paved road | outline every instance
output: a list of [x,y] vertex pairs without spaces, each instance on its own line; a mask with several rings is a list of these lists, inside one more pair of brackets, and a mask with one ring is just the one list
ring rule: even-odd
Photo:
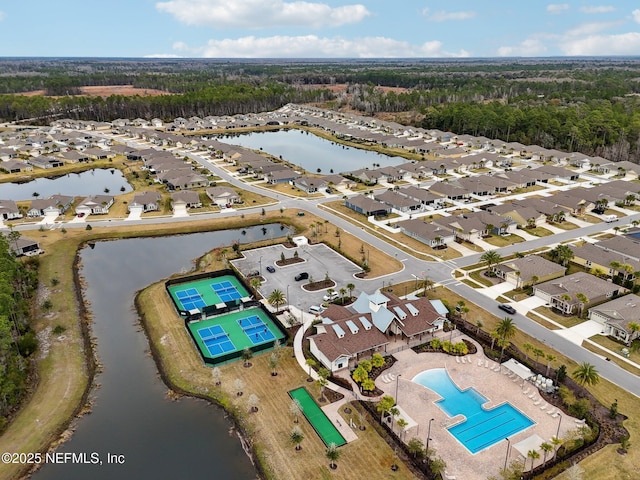
[[[322,219],[328,220],[338,227],[360,238],[363,242],[388,253],[403,262],[403,269],[387,276],[371,280],[370,291],[383,286],[383,282],[396,282],[427,277],[437,283],[444,284],[467,301],[489,311],[498,313],[497,308],[498,302],[470,287],[453,279],[452,273],[455,268],[478,263],[481,253],[443,262],[427,261],[409,254],[370,233],[368,228],[360,227],[321,208],[320,205],[336,198],[317,198],[311,199],[286,196],[242,181],[192,152],[181,152],[200,163],[214,174],[231,184],[254,193],[273,198],[274,203],[263,208],[267,210],[289,209],[310,211]],[[543,342],[578,362],[588,362],[594,365],[602,377],[640,397],[640,382],[637,377],[611,362],[607,361],[585,349],[572,343],[536,322],[520,314],[512,316],[519,329]],[[534,249],[600,232],[604,229],[602,224],[594,224],[588,226],[502,248],[496,249],[503,257],[519,251]],[[220,218],[238,216],[237,212],[199,214],[186,217],[154,217],[137,220],[88,221],[93,225],[108,226],[132,226],[153,223],[177,223],[199,219]],[[640,213],[619,219],[615,225],[621,228],[630,224],[634,220],[640,220]],[[66,223],[64,228],[85,228],[85,223]],[[39,225],[18,226],[19,230],[39,229]],[[149,146],[128,141],[129,146],[145,148]],[[263,207],[256,207],[245,212],[260,211]],[[115,139],[123,142],[122,138]]]

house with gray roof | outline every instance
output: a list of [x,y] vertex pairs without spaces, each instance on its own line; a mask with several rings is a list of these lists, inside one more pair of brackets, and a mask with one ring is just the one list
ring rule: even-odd
[[15,219],[22,218],[22,214],[21,214],[19,209],[14,200],[0,200],[0,219],[5,220],[11,220]]
[[82,213],[86,215],[95,214],[108,214],[110,208],[114,202],[114,197],[109,195],[97,195],[84,198],[75,208],[76,214]]
[[161,200],[161,196],[160,193],[153,191],[147,191],[142,193],[135,195],[132,200],[127,207],[128,211],[130,212],[132,208],[142,208],[143,213],[159,210],[159,204]]
[[593,272],[599,272],[599,274],[611,277],[618,277],[623,280],[632,280],[635,272],[640,271],[640,261],[628,256],[606,248],[602,248],[597,244],[585,243],[581,246],[568,245],[574,255],[571,261],[586,268]]
[[230,206],[233,204],[237,204],[242,202],[241,197],[233,188],[225,186],[217,186],[206,189],[206,194],[213,203],[214,204],[222,208]]
[[188,190],[181,190],[171,193],[170,195],[172,203],[172,209],[176,204],[180,203],[184,204],[186,208],[202,208],[202,203],[199,194],[196,192]]
[[497,277],[501,278],[507,282],[519,288],[531,285],[535,283],[542,283],[564,276],[567,268],[537,255],[529,255],[527,256],[506,261],[492,267]]
[[23,161],[19,160],[9,160],[0,162],[0,171],[8,173],[19,173],[25,171],[32,171],[33,167],[27,163]]
[[403,212],[412,212],[419,211],[423,208],[421,202],[404,195],[402,195],[395,191],[391,190],[386,190],[380,193],[374,193],[374,199],[387,205],[396,210]]
[[455,240],[455,234],[449,229],[444,228],[432,223],[425,223],[422,219],[416,218],[397,223],[396,225],[401,228],[401,231],[407,235],[433,248],[439,248],[444,247]]
[[61,216],[72,204],[74,200],[74,197],[61,195],[53,195],[46,199],[36,199],[32,201],[27,214],[29,218],[41,217],[50,212],[54,212]]
[[534,295],[542,299],[547,303],[564,314],[571,315],[579,313],[592,306],[612,299],[626,292],[627,290],[611,282],[589,274],[585,272],[578,272],[574,274],[532,286]]
[[357,212],[367,216],[385,216],[391,213],[392,208],[389,206],[383,203],[361,194],[345,199],[345,206]]
[[634,331],[629,324],[640,324],[640,297],[634,294],[628,294],[589,309],[588,318],[598,322],[603,326],[603,334],[613,337],[629,345],[636,338],[638,338],[640,332]]

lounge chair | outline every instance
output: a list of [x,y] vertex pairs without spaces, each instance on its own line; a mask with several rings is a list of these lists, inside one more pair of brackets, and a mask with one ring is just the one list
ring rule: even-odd
[[530,394],[527,396],[531,399],[532,399],[536,396],[536,392],[534,392]]
[[555,408],[553,408],[547,411],[548,416],[549,414],[550,416],[555,414],[556,412]]
[[488,360],[485,360],[485,368],[488,368],[489,367],[489,363]]
[[528,388],[526,389],[522,392],[525,396],[526,395],[529,393],[529,388]]
[[389,376],[388,376],[390,380],[390,381],[394,381],[396,378],[397,377],[393,374],[389,374]]
[[477,363],[478,366],[482,366],[482,359],[479,359]]
[[544,404],[546,405],[542,405],[540,408],[541,410],[545,410],[548,406],[548,404]]
[[460,363],[460,358],[457,356],[455,357],[456,363]]
[[536,401],[532,403],[537,406],[541,403],[541,400],[539,399]]

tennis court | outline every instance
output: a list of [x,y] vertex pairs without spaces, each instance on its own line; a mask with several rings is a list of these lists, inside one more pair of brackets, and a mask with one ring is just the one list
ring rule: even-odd
[[256,314],[238,319],[238,324],[253,344],[258,344],[275,340],[275,336],[266,323],[260,319]]
[[250,294],[235,276],[231,275],[223,275],[215,278],[208,277],[201,279],[173,284],[168,287],[168,291],[177,307],[181,310],[186,311],[199,310],[201,313],[205,307],[209,306],[224,307],[230,304],[236,304],[245,299],[249,300]]
[[337,446],[341,446],[347,443],[345,439],[322,410],[315,402],[308,392],[303,386],[288,392],[290,397],[299,401],[304,415],[316,432],[327,446],[332,443]]
[[235,346],[229,337],[229,336],[220,325],[213,325],[209,327],[204,327],[197,330],[198,334],[212,357],[236,350]]
[[286,337],[286,333],[279,329],[267,313],[260,308],[250,308],[220,315],[196,322],[187,322],[187,326],[197,346],[205,360],[210,358],[215,363],[231,361],[239,358],[244,348],[250,348],[255,352],[270,349],[276,340],[283,341]]

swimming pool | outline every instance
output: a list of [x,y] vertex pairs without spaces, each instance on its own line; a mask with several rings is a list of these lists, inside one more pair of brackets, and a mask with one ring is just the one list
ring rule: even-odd
[[464,415],[466,419],[462,422],[448,428],[449,432],[473,454],[477,453],[531,426],[534,422],[507,402],[489,410],[484,409],[483,405],[489,401],[473,388],[461,391],[451,379],[445,368],[426,370],[415,376],[412,381],[432,390],[443,398],[435,402],[450,418],[459,415]]

